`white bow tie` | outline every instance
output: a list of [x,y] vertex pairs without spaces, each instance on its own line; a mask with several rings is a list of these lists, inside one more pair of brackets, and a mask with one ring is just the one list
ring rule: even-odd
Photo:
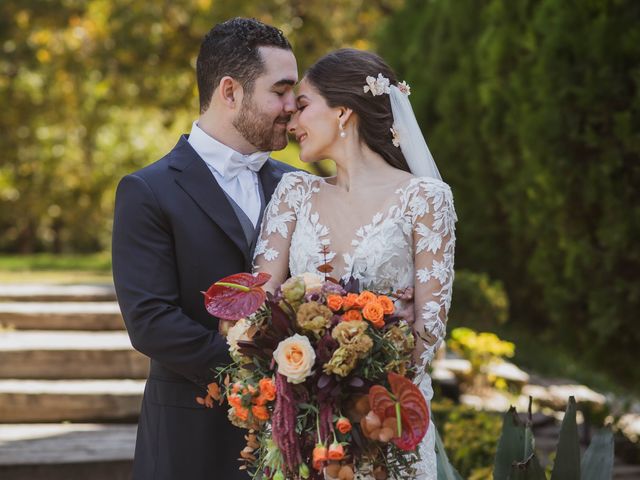
[[258,152],[248,155],[243,155],[237,152],[234,152],[225,164],[223,174],[225,180],[231,180],[238,176],[243,170],[248,169],[254,172],[258,172],[269,158],[271,152]]

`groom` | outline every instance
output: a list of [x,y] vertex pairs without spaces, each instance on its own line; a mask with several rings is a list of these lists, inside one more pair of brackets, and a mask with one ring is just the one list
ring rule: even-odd
[[197,79],[200,101],[200,117],[194,122],[189,136],[182,136],[173,150],[160,160],[122,179],[117,189],[113,233],[113,275],[118,299],[132,345],[151,359],[139,423],[133,471],[134,480],[187,479],[245,479],[249,477],[238,469],[238,454],[244,446],[243,431],[229,424],[225,405],[207,409],[195,403],[213,377],[211,369],[229,362],[226,340],[217,331],[218,322],[205,311],[202,291],[224,276],[251,269],[251,257],[262,212],[283,173],[292,168],[269,158],[269,152],[286,147],[286,124],[295,109],[293,87],[297,81],[297,65],[289,43],[280,30],[252,19],[236,18],[215,26],[204,38],[197,60]]

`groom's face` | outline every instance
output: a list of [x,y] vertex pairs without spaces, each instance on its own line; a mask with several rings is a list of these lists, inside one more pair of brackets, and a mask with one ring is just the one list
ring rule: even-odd
[[287,146],[287,123],[296,109],[296,103],[293,88],[297,81],[297,64],[292,51],[271,47],[260,47],[260,51],[263,61],[265,71],[255,80],[252,91],[244,93],[241,108],[233,123],[235,127],[247,141],[261,151],[281,150]]

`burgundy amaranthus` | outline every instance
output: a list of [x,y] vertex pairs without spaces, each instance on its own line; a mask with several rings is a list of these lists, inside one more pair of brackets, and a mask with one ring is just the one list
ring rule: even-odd
[[297,413],[295,405],[293,401],[293,391],[285,376],[278,373],[276,375],[276,386],[277,394],[272,419],[272,435],[274,441],[282,453],[286,465],[290,473],[297,473],[302,458],[298,442],[296,436],[296,421]]

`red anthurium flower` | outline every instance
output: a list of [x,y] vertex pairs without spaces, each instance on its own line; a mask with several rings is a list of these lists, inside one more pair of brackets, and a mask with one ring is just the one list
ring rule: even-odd
[[400,419],[399,426],[400,436],[391,440],[401,449],[407,451],[415,450],[427,431],[430,421],[429,411],[424,397],[420,390],[406,377],[390,372],[388,378],[392,393],[380,385],[372,386],[369,392],[370,408],[383,420],[389,417],[395,417]]
[[261,287],[272,277],[266,273],[259,273],[255,275],[247,273],[238,273],[224,278],[215,283],[204,293],[206,310],[213,316],[226,320],[236,321],[254,313],[262,306],[266,298],[266,294]]

